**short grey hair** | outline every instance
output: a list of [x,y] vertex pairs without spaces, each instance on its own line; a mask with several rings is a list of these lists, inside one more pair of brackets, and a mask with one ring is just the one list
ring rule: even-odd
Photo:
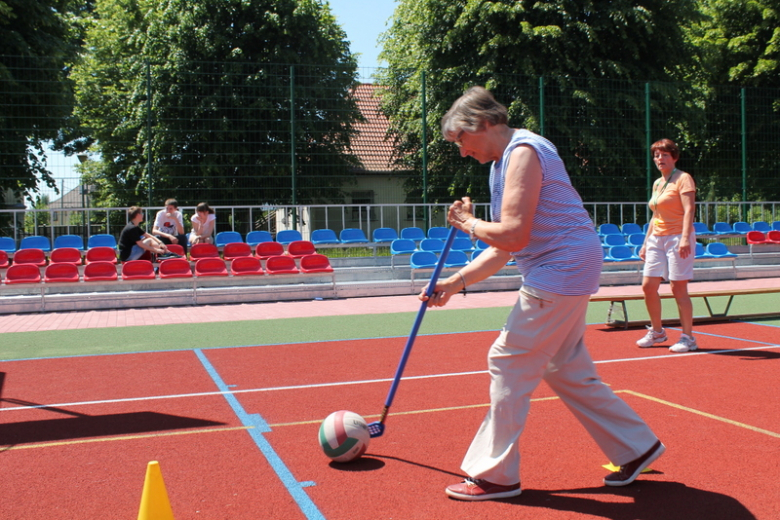
[[450,109],[443,117],[441,122],[442,134],[448,140],[455,140],[456,136],[463,130],[473,133],[483,129],[486,123],[493,125],[508,124],[508,111],[506,107],[496,101],[491,92],[481,86],[475,86],[468,89],[459,99],[455,101]]

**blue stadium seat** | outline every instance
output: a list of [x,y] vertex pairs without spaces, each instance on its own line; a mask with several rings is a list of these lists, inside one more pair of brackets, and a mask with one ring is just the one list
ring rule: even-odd
[[400,238],[413,240],[419,242],[427,238],[425,234],[421,228],[415,227],[408,227],[401,230]]
[[116,249],[117,245],[116,239],[113,235],[107,234],[97,234],[89,237],[87,245],[88,249],[95,247],[110,247]]
[[42,236],[35,235],[22,238],[19,249],[39,249],[45,252],[51,251],[51,243],[48,237]]
[[243,239],[240,233],[233,231],[224,231],[216,234],[215,241],[215,245],[218,247],[223,247],[229,243],[243,242]]
[[297,230],[290,229],[288,230],[282,230],[277,232],[276,238],[276,242],[278,242],[285,245],[295,241],[299,241],[302,240],[302,234]]
[[766,234],[767,233],[773,229],[771,227],[767,222],[763,221],[757,221],[752,223],[752,229]]
[[411,254],[410,264],[413,269],[430,268],[434,268],[438,261],[438,256],[434,253],[430,251],[418,251]]
[[0,237],[0,250],[1,250],[7,253],[12,253],[16,251],[16,244],[13,238],[7,237]]
[[753,230],[751,226],[746,222],[736,222],[733,226],[734,232],[739,234],[746,235],[748,232]]
[[245,242],[254,248],[260,243],[267,242],[272,242],[273,238],[270,232],[259,230],[255,230],[257,231],[252,231],[247,234]]
[[611,261],[617,262],[634,261],[638,261],[642,259],[636,255],[635,255],[629,247],[624,245],[620,245],[616,246],[610,247],[607,256]]
[[475,246],[475,250],[484,250],[489,248],[490,246],[485,242],[479,239],[477,239]]
[[331,244],[339,244],[340,241],[334,230],[329,229],[325,228],[323,229],[319,229],[312,231],[311,236],[311,242],[316,245]]
[[428,229],[427,238],[431,238],[443,240],[446,240],[447,236],[448,236],[449,232],[448,228],[444,227],[432,227]]
[[392,255],[405,254],[410,254],[417,251],[417,247],[416,243],[412,240],[406,239],[397,239],[392,242],[390,247],[390,251]]
[[633,234],[642,234],[642,227],[635,223],[626,223],[621,226],[622,233],[626,236]]
[[621,233],[620,235],[616,234],[607,234],[602,236],[602,242],[604,245],[609,247],[626,245],[626,239]]
[[417,247],[416,243],[412,240],[406,239],[397,239],[390,243],[391,263],[391,267],[394,267],[395,258],[399,255],[410,255],[416,251],[417,251]]
[[709,243],[706,247],[706,252],[707,256],[714,258],[736,258],[737,255],[728,251],[726,245],[720,242]]
[[382,243],[391,242],[399,238],[397,233],[395,229],[389,228],[378,228],[373,231],[373,241],[377,243]]
[[615,224],[610,223],[606,223],[600,225],[598,229],[598,234],[601,236],[612,234],[622,235],[623,234],[619,227]]
[[450,250],[444,260],[444,267],[460,267],[465,266],[469,263],[467,255],[464,251],[454,250]]
[[84,251],[84,243],[82,237],[77,235],[62,235],[55,238],[53,248],[56,249],[65,247],[78,249],[80,251]]
[[474,250],[474,247],[470,239],[461,237],[460,239],[456,237],[453,242],[452,246],[452,250],[456,250],[466,252],[470,252]]
[[734,230],[731,225],[725,222],[716,222],[713,227],[713,232],[719,235],[730,234],[734,234]]
[[708,227],[705,223],[701,222],[695,222],[693,224],[696,235],[701,236],[711,235],[714,234]]
[[696,242],[695,250],[695,254],[694,257],[697,258],[705,258],[708,256],[705,249],[703,244],[698,242]]
[[771,225],[772,229],[772,230],[779,231],[780,231],[780,221],[773,221]]
[[365,243],[369,242],[368,239],[362,229],[356,228],[347,228],[340,231],[339,238],[342,243]]
[[431,251],[436,253],[440,253],[444,247],[444,241],[439,239],[431,238],[426,238],[420,241],[419,248],[422,251]]

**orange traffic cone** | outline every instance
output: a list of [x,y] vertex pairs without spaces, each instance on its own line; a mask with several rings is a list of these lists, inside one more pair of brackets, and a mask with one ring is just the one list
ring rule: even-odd
[[158,461],[152,461],[148,463],[140,506],[138,516],[138,520],[174,520],[174,518]]

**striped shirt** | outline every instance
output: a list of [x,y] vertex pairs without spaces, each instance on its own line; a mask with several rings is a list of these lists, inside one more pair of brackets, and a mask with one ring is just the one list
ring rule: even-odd
[[535,150],[541,164],[543,177],[539,200],[533,220],[529,243],[525,248],[512,254],[524,279],[524,284],[543,290],[563,295],[581,295],[592,294],[598,291],[603,258],[603,251],[593,223],[585,209],[579,195],[572,185],[569,177],[554,145],[544,138],[525,129],[517,130],[503,154],[501,160],[493,163],[490,176],[491,202],[491,219],[495,222],[500,222],[505,177],[511,152],[519,145],[529,145]]

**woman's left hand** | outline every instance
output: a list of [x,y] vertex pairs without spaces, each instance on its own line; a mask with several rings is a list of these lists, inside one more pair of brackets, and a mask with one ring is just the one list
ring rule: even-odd
[[678,250],[680,257],[684,259],[688,257],[691,253],[691,247],[688,238],[681,238],[678,246]]

